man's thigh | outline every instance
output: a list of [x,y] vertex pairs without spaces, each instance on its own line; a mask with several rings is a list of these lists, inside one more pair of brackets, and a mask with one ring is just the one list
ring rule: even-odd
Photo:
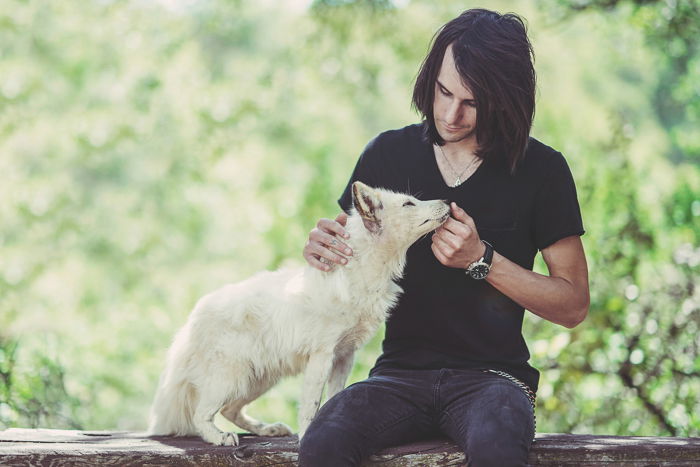
[[432,415],[433,389],[436,379],[437,372],[392,370],[374,376],[350,386],[337,394],[322,406],[303,438],[300,448],[300,465],[356,465],[371,454],[383,448],[408,442],[435,433],[436,429],[435,419]]
[[450,370],[441,379],[439,391],[440,405],[440,428],[465,450],[469,465],[485,466],[492,465],[508,466],[515,465],[526,465],[529,450],[534,434],[534,413],[531,403],[524,391],[517,384],[502,376],[493,373],[476,370]]

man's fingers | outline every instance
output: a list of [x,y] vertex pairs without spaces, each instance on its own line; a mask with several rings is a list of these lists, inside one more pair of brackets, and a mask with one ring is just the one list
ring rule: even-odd
[[310,251],[313,255],[317,256],[322,263],[325,262],[321,259],[325,259],[326,264],[334,263],[339,264],[346,264],[347,260],[344,256],[340,255],[325,247],[321,245],[315,244],[310,246]]
[[347,255],[351,255],[352,251],[350,247],[346,244],[339,240],[338,237],[329,235],[330,234],[324,234],[323,243],[332,249],[340,253]]
[[442,231],[464,239],[468,238],[472,231],[472,229],[470,226],[463,223],[461,221],[450,218],[439,228],[443,230]]
[[446,257],[452,253],[456,248],[452,246],[444,240],[437,234],[432,237],[432,246],[436,247],[442,254]]
[[310,234],[310,239],[316,243],[322,244],[328,248],[333,250],[341,254],[348,255],[352,255],[352,251],[350,247],[346,244],[340,240],[340,237],[324,232],[316,228],[315,231]]
[[439,240],[442,244],[446,245],[454,249],[459,249],[461,243],[459,237],[448,230],[444,229],[441,231],[436,233],[433,237],[433,241]]
[[454,202],[450,203],[451,210],[451,214],[453,218],[469,226],[475,226],[473,219],[461,208]]
[[343,226],[345,226],[347,223],[348,216],[347,213],[343,212],[341,212],[335,219],[335,221],[339,223]]
[[313,253],[315,246],[310,240],[305,246],[302,255],[309,265],[319,270],[326,271],[331,268],[324,261],[320,261],[320,258],[317,254]]
[[[334,254],[318,244],[312,243],[307,243],[303,253],[303,255],[308,264],[317,269],[324,271],[329,271],[334,267],[334,262],[326,257]],[[325,251],[326,253],[321,253]]]
[[311,254],[307,259],[308,262],[311,266],[323,271],[329,271],[332,267],[326,263],[326,259],[321,257],[317,257]]
[[[319,220],[317,224],[318,228],[328,233],[333,233],[340,236],[344,238],[349,238],[349,235],[341,223],[335,220],[325,219],[325,218]],[[344,220],[347,221],[347,219]]]
[[447,261],[446,257],[442,253],[438,248],[434,242],[431,246],[434,255],[438,260],[441,264],[446,265]]
[[336,264],[347,264],[347,259],[344,255],[352,255],[352,250],[347,244],[340,240],[342,238],[349,239],[349,235],[344,227],[347,223],[348,215],[344,212],[336,216],[335,220],[327,219],[323,218],[318,221],[315,228],[311,230],[308,241],[303,251],[303,256],[309,265],[323,271],[329,271]]

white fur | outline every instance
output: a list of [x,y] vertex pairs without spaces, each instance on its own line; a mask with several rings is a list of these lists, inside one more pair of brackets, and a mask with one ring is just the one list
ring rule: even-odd
[[416,240],[441,225],[449,215],[449,206],[443,201],[420,201],[407,195],[371,188],[356,181],[353,187],[355,208],[347,223],[353,255],[347,265],[325,272],[309,267],[261,272],[239,283],[227,285],[199,300],[184,327],[178,332],[168,353],[166,367],[161,377],[151,414],[149,431],[155,435],[199,435],[208,442],[220,445],[238,444],[237,434],[221,432],[212,421],[217,411],[240,428],[262,436],[283,436],[292,434],[290,429],[282,423],[266,424],[251,418],[243,413],[244,406],[263,394],[282,377],[305,372],[299,414],[300,439],[318,410],[324,385],[328,382],[328,399],[343,388],[352,365],[354,352],[373,335],[395,303],[402,289],[393,282],[402,275],[407,248]]

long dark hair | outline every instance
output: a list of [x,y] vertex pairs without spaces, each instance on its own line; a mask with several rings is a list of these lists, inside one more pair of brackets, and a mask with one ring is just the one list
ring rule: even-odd
[[435,85],[446,49],[451,43],[456,68],[461,76],[463,83],[473,94],[477,109],[476,134],[478,146],[477,156],[484,158],[484,163],[500,160],[514,173],[518,161],[524,156],[535,111],[536,76],[533,64],[534,53],[527,35],[527,30],[524,20],[516,14],[510,13],[502,15],[493,11],[482,9],[470,9],[444,25],[434,36],[431,49],[422,64],[417,77],[413,93],[413,106],[423,116],[427,139],[433,144],[445,145],[436,128],[433,115]]

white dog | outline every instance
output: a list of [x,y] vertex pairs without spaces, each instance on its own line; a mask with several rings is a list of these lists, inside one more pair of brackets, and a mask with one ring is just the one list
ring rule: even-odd
[[443,200],[421,201],[408,195],[372,188],[356,181],[352,186],[354,209],[346,224],[353,256],[346,265],[324,273],[311,267],[262,272],[240,283],[227,285],[199,300],[184,327],[178,332],[168,353],[166,368],[161,378],[152,410],[149,430],[152,435],[200,435],[205,441],[219,445],[237,445],[237,434],[221,432],[212,421],[218,412],[240,428],[262,436],[286,436],[292,433],[283,423],[265,424],[244,414],[243,407],[264,393],[282,377],[305,371],[299,413],[299,439],[303,435],[318,410],[324,386],[328,381],[328,399],[343,388],[352,365],[354,352],[372,336],[384,320],[402,291],[393,281],[402,276],[407,249],[413,242],[441,225],[449,216],[449,207]]

